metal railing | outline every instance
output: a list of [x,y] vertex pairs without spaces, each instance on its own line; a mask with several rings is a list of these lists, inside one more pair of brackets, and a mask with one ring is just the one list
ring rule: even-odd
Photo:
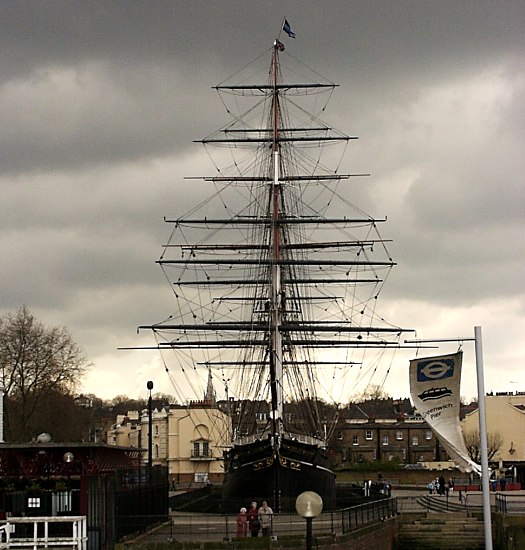
[[[483,496],[481,492],[472,492],[454,491],[454,493],[448,496],[428,495],[396,497],[398,513],[445,512],[455,513],[456,512],[465,512],[470,513],[483,511]],[[502,514],[517,515],[525,515],[525,494],[517,494],[502,492],[495,493],[490,492],[490,503],[492,510]]]
[[388,498],[344,509],[340,511],[342,518],[342,532],[345,533],[359,528],[370,523],[381,521],[389,517],[397,515],[397,502],[395,498]]
[[11,517],[0,526],[0,549],[25,548],[36,550],[40,548],[52,548],[61,547],[79,550],[87,550],[87,521],[85,516],[55,516],[51,517]]
[[481,494],[472,494],[455,492],[449,495],[429,495],[396,497],[398,509],[398,513],[412,513],[445,512],[455,513],[456,512],[473,512],[482,510],[482,498]]
[[525,515],[525,494],[515,495],[503,493],[497,493],[495,497],[495,505],[496,511],[503,514],[512,515]]
[[[162,528],[160,533],[157,529],[157,535],[165,540],[216,540],[233,538],[237,536],[236,515],[216,514],[199,514],[180,512],[174,512],[169,523]],[[312,526],[314,536],[332,535],[339,535],[347,533],[374,522],[382,521],[397,514],[397,504],[395,498],[388,498],[340,510],[325,512],[313,520]],[[305,531],[305,520],[295,513],[279,513],[272,516],[270,535],[275,537],[303,535]],[[249,529],[246,536],[250,536]]]

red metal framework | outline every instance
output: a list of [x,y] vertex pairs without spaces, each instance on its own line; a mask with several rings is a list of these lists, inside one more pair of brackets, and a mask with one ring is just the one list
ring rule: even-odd
[[139,468],[143,450],[134,448],[123,448],[104,444],[82,443],[30,443],[28,444],[0,444],[0,477],[4,478],[67,477],[110,473],[125,469]]

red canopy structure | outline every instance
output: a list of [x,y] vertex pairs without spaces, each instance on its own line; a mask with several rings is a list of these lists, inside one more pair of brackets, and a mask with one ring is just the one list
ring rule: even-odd
[[105,444],[87,443],[37,443],[13,444],[8,443],[0,444],[0,478],[35,478],[70,477],[111,473],[121,470],[139,468],[143,449],[123,447],[118,447]]

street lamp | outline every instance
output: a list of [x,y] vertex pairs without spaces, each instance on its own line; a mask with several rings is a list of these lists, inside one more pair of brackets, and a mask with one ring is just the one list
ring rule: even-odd
[[318,516],[321,514],[323,507],[323,502],[321,496],[312,491],[305,491],[298,496],[295,504],[297,513],[302,517],[306,519],[307,528],[306,537],[306,546],[307,550],[312,550],[312,524],[313,518]]
[[74,460],[74,454],[71,452],[65,452],[63,456],[63,461],[68,464],[73,462]]
[[64,511],[71,512],[72,510],[72,495],[70,479],[71,471],[71,466],[74,461],[75,457],[72,452],[69,451],[63,454],[63,461],[66,465],[67,477],[67,482],[66,501],[64,504]]
[[147,389],[149,390],[148,405],[148,463],[148,467],[151,468],[152,466],[152,396],[151,392],[153,388],[153,382],[148,380],[147,385]]

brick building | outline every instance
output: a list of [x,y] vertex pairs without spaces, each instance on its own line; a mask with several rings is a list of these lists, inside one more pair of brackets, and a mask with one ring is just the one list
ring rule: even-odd
[[351,404],[340,411],[339,418],[331,443],[334,462],[336,466],[344,466],[345,464],[377,461],[410,464],[446,460],[446,454],[441,448],[438,440],[428,424],[416,414],[408,399],[396,400],[389,398]]

